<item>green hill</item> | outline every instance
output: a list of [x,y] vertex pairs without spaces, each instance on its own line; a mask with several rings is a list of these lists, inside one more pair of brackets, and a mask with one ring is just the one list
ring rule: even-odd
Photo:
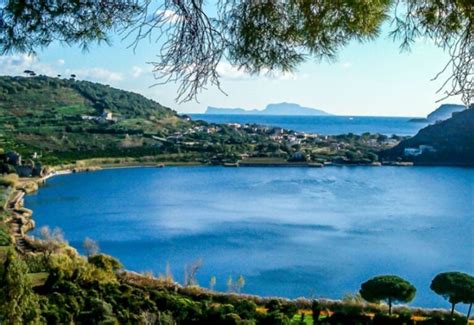
[[[11,77],[1,76],[0,81],[0,146],[19,151],[24,154],[35,152],[43,154],[52,153],[59,157],[71,158],[85,156],[133,155],[133,150],[151,150],[161,145],[150,136],[165,137],[188,126],[190,122],[180,116],[174,111],[138,94],[117,89],[101,84],[78,80],[53,78],[44,76],[34,77]],[[139,155],[147,154],[142,151]]]
[[[385,159],[393,160],[399,158],[412,161],[416,164],[443,165],[474,165],[474,108],[471,107],[460,112],[454,113],[452,117],[443,121],[426,127],[419,131],[417,135],[401,142],[393,148],[382,153],[381,156]],[[410,155],[406,149],[420,149],[421,145],[428,149],[414,155]]]

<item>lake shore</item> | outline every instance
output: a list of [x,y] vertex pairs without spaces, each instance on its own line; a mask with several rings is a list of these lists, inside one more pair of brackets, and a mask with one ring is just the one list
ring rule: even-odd
[[[112,169],[135,168],[139,168],[143,167],[148,168],[152,168],[157,167],[152,165],[135,165],[129,164],[127,165],[106,165],[102,166],[102,169]],[[43,183],[49,179],[55,176],[59,176],[74,173],[73,170],[60,170],[56,172],[49,174],[42,178],[38,178],[37,181]],[[409,307],[413,310],[417,309],[421,313],[428,313],[433,310],[429,308],[421,308]],[[327,299],[327,301],[335,301],[341,303],[345,303],[340,300],[335,300]],[[263,299],[270,299],[260,296],[254,296]],[[75,172],[87,172],[87,170],[80,170]],[[89,171],[100,170],[98,169],[90,169]],[[283,298],[286,300],[293,301],[292,299]],[[21,179],[27,181],[32,181],[29,179]],[[440,309],[432,309],[438,311]],[[189,164],[185,166],[190,166]],[[138,275],[141,276],[143,275]],[[224,294],[226,293],[221,293]]]
[[[96,158],[84,160],[79,161],[75,164],[70,164],[54,166],[51,168],[62,174],[66,173],[85,172],[89,172],[101,169],[130,168],[137,168],[144,167],[151,168],[174,167],[216,166],[231,167],[286,167],[309,168],[336,167],[369,167],[392,166],[404,167],[415,166],[410,162],[378,162],[366,163],[344,162],[323,162],[304,161],[300,162],[294,161],[289,161],[279,158],[253,158],[240,160],[232,163],[225,163],[213,164],[196,161],[153,161],[147,162],[128,160],[117,162],[113,161],[118,159]],[[50,175],[46,177],[52,177]]]

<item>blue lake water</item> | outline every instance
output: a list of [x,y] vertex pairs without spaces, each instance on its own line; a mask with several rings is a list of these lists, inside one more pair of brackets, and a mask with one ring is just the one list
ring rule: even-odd
[[245,293],[295,298],[299,296],[341,298],[344,294],[356,292],[363,281],[378,274],[397,274],[411,281],[419,289],[414,305],[432,307],[447,306],[444,301],[429,290],[430,281],[438,272],[456,270],[474,273],[474,169],[436,167],[331,167],[319,169],[294,168],[167,167],[118,169],[53,177],[38,193],[26,197],[26,207],[33,209],[38,228],[44,225],[62,228],[68,241],[79,250],[85,237],[90,237],[98,241],[102,251],[117,257],[131,270],[163,273],[168,261],[176,279],[182,281],[184,265],[201,258],[204,264],[198,275],[199,283],[206,287],[212,274],[217,277],[217,289],[224,290],[227,277],[242,275],[246,277]]
[[277,116],[247,115],[191,114],[191,117],[195,120],[202,120],[213,123],[239,123],[243,124],[252,123],[263,125],[280,127],[296,131],[329,135],[334,135],[348,133],[361,134],[366,132],[390,135],[394,134],[402,136],[412,135],[416,134],[419,130],[427,125],[427,123],[421,122],[408,122],[412,118],[404,117],[381,117],[359,116]]

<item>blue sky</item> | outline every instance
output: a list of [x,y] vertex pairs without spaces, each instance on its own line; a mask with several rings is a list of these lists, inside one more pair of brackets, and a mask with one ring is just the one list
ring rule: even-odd
[[[400,53],[398,44],[389,39],[387,27],[377,41],[361,44],[354,41],[340,52],[336,62],[330,63],[326,62],[320,63],[313,59],[301,65],[296,73],[284,75],[280,73],[269,76],[249,76],[223,61],[219,68],[222,78],[222,87],[228,95],[222,94],[218,89],[210,87],[199,95],[199,102],[191,102],[179,104],[175,101],[177,85],[173,84],[150,87],[155,81],[151,72],[152,68],[147,62],[155,60],[158,48],[155,44],[141,43],[135,52],[128,47],[131,40],[121,41],[120,37],[115,36],[112,46],[104,44],[91,47],[87,53],[77,47],[65,47],[55,43],[39,52],[36,57],[18,54],[0,57],[0,74],[16,75],[29,68],[39,73],[50,75],[76,73],[78,78],[105,83],[115,87],[140,93],[182,113],[203,113],[207,106],[252,108],[262,108],[270,103],[283,102],[294,102],[304,106],[319,108],[331,113],[341,115],[406,116],[424,116],[440,105],[436,101],[442,96],[436,92],[443,80],[431,81],[437,72],[441,70],[448,59],[448,55],[424,39],[414,45],[411,52]],[[459,98],[451,98],[443,102],[460,103]]]

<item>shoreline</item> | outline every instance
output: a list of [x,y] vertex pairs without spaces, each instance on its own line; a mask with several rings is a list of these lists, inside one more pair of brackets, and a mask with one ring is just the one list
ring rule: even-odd
[[[39,186],[35,191],[39,191],[42,184],[44,184],[47,180],[56,176],[62,176],[77,173],[89,172],[112,169],[141,168],[161,168],[156,166],[148,164],[139,164],[115,165],[111,164],[100,168],[78,170],[80,171],[74,171],[70,169],[64,169],[53,172],[41,178],[34,180]],[[309,301],[312,299],[305,297],[294,298],[270,296],[251,294],[238,294],[244,298],[249,297],[256,300],[260,300],[264,301],[273,298],[281,300],[298,302],[299,301]],[[408,308],[420,314],[429,314],[433,312],[444,312],[445,310],[440,307],[436,308],[413,306],[407,306],[402,304],[396,307],[400,308]],[[21,191],[19,199],[11,197],[8,201],[8,207],[14,198],[15,208],[11,211],[21,208],[28,210],[30,210],[24,207],[24,198],[26,195],[34,193],[34,192],[25,193],[23,189],[16,189],[12,193]],[[341,299],[319,298],[318,301],[340,304],[347,304]],[[30,237],[26,234],[34,229],[34,220],[32,216],[33,212],[31,209],[31,213],[29,219],[32,228],[25,230],[23,235],[28,241]],[[134,275],[139,278],[144,277],[145,276],[136,271],[124,269],[122,273],[129,275]],[[229,293],[217,291],[210,291],[210,293],[218,296],[221,295],[235,295],[235,293]],[[216,166],[201,164],[196,164],[192,165],[184,165],[187,167],[197,167],[201,166],[218,167],[223,167],[222,165]],[[185,291],[188,289],[177,282],[173,285],[176,285],[180,291]],[[349,165],[331,165],[335,167],[363,167],[365,166]],[[32,179],[26,178],[20,179],[20,184],[33,181]],[[15,242],[11,244],[18,250]],[[27,254],[28,252],[19,251],[24,254]],[[167,165],[170,166],[180,166],[179,164],[177,165]],[[202,288],[203,290],[207,290],[206,288]]]
[[[356,164],[347,164],[337,163],[321,164],[317,163],[313,165],[306,163],[295,163],[291,162],[273,163],[244,163],[220,164],[216,165],[193,162],[169,162],[165,163],[115,163],[96,164],[85,167],[85,166],[80,167],[68,166],[66,167],[62,165],[51,167],[53,171],[42,177],[38,178],[32,178],[24,177],[19,180],[24,183],[34,182],[39,186],[43,185],[50,178],[78,173],[85,173],[94,172],[102,170],[125,169],[140,168],[154,168],[177,167],[214,167],[237,168],[308,168],[313,169],[337,167],[341,168],[346,167],[352,168],[359,167],[425,167],[464,168],[474,168],[474,166],[467,165],[427,165],[407,163],[390,163]],[[31,194],[26,192],[24,194]]]

